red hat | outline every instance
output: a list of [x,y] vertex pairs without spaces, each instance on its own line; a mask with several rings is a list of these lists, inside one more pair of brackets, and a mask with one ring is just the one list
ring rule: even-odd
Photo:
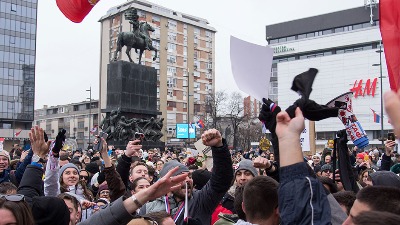
[[364,154],[362,153],[358,153],[356,158],[359,159],[364,159]]
[[80,23],[88,14],[91,10],[100,0],[56,0],[57,5],[62,13],[71,21],[76,23]]

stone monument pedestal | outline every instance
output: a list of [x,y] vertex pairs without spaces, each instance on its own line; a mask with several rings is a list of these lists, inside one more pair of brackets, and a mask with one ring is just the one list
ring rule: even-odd
[[[102,109],[102,113],[106,113],[108,117],[113,110],[117,111],[120,110],[120,117],[123,116],[128,119],[134,118],[139,119],[146,119],[155,118],[162,113],[157,110],[157,71],[152,67],[145,66],[123,61],[109,62],[107,69],[107,99],[106,108]],[[142,145],[144,149],[157,147],[164,149],[164,142],[143,141]],[[110,144],[125,150],[128,140],[106,140]]]

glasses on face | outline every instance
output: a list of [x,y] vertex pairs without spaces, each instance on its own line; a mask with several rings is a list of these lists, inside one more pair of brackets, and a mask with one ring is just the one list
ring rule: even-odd
[[104,190],[99,193],[101,194],[109,194],[109,191],[108,190]]
[[82,176],[81,174],[80,178],[86,180],[88,180],[89,177],[87,176]]
[[331,171],[329,170],[323,170],[323,172],[327,173],[331,173]]
[[4,199],[8,201],[15,202],[25,201],[25,199],[24,195],[19,194],[11,195],[2,195],[1,193],[0,198],[3,199]]

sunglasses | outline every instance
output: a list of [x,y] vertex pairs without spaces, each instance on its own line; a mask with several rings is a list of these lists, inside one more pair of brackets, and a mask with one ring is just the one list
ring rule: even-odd
[[88,180],[89,176],[80,176],[81,180],[82,179]]
[[3,199],[4,199],[8,201],[15,202],[25,201],[25,199],[24,195],[19,194],[11,195],[2,195],[1,193],[0,198]]

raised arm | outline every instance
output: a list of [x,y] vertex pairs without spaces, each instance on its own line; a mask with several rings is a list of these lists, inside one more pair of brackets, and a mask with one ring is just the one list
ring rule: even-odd
[[322,185],[316,178],[311,176],[307,164],[304,162],[300,145],[300,135],[304,128],[304,118],[301,111],[298,107],[295,112],[295,116],[292,120],[286,111],[280,112],[277,117],[277,123],[276,132],[279,140],[280,162],[280,172],[279,203],[279,209],[281,220],[281,224],[331,224],[331,212],[325,191]]
[[116,170],[119,174],[126,188],[128,188],[129,178],[129,174],[131,163],[131,158],[134,156],[138,156],[138,152],[142,147],[139,140],[135,140],[133,141],[129,141],[127,145],[123,155],[118,159],[118,164],[116,168]]
[[228,190],[233,179],[233,173],[232,162],[228,147],[226,141],[222,139],[221,135],[219,131],[215,129],[210,129],[212,130],[205,131],[202,136],[203,144],[211,147],[212,151],[213,163],[212,175],[209,181],[198,193],[201,196],[197,198],[198,202],[193,205],[197,205],[204,210],[209,212],[211,215],[225,194]]
[[107,145],[106,140],[102,139],[103,146],[102,147],[101,156],[104,162],[104,169],[105,179],[108,185],[110,192],[110,197],[112,203],[114,201],[125,194],[126,189],[121,177],[116,170],[115,166],[112,163],[107,151]]

